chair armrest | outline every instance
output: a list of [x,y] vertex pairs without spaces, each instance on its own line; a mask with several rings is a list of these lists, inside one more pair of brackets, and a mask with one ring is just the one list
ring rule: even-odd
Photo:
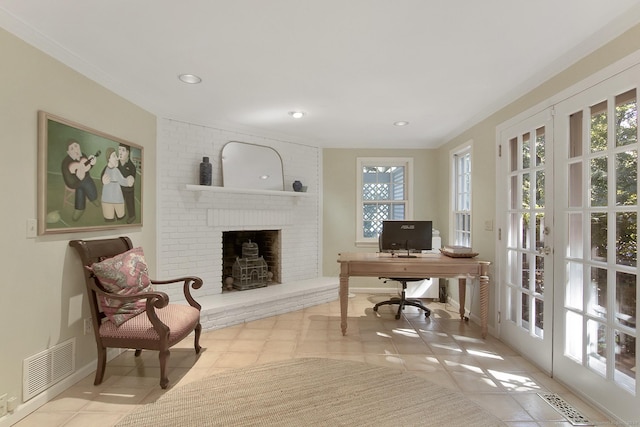
[[169,297],[166,293],[158,291],[152,291],[148,292],[124,295],[108,292],[103,289],[95,283],[95,277],[93,282],[89,282],[88,287],[98,295],[112,299],[124,301],[133,301],[143,299],[147,299],[146,303],[147,309],[154,309],[149,307],[161,308],[166,307],[169,302]]
[[201,306],[193,297],[191,293],[191,288],[195,289],[199,289],[203,286],[203,281],[200,277],[194,276],[187,276],[183,277],[165,280],[159,280],[151,279],[151,285],[163,285],[176,283],[183,282],[183,291],[185,298],[190,305],[201,311]]

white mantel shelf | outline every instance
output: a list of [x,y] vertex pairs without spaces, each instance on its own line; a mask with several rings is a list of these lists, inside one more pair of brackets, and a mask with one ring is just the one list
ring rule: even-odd
[[310,194],[306,192],[282,191],[274,190],[252,189],[240,188],[214,186],[196,185],[190,184],[186,184],[186,190],[203,193],[204,192],[222,193],[245,194],[260,195],[281,196],[304,197],[308,197]]

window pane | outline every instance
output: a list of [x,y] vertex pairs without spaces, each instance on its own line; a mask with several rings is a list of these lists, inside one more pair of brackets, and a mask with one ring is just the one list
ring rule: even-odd
[[588,365],[596,372],[605,377],[606,371],[606,365],[607,359],[606,350],[607,346],[606,339],[606,327],[603,323],[593,320],[587,320],[587,349]]
[[569,175],[568,179],[569,185],[569,207],[582,207],[582,199],[583,189],[582,185],[583,181],[582,174],[582,162],[577,163],[569,164]]
[[607,157],[604,156],[591,159],[591,206],[607,206],[607,192],[608,188],[607,181]]
[[607,102],[604,101],[591,107],[591,127],[590,132],[591,152],[596,152],[605,150],[607,147],[607,131],[608,127],[607,120]]
[[591,277],[589,293],[588,310],[590,313],[603,318],[606,316],[607,308],[607,275],[608,271],[605,269],[592,267],[591,270]]
[[545,145],[546,141],[545,136],[545,128],[543,127],[536,130],[536,166],[544,165],[545,161],[545,151],[546,153]]
[[618,272],[616,275],[616,320],[622,325],[634,328],[636,328],[636,298],[637,294],[636,289],[636,275],[627,273]]
[[634,392],[635,390],[636,368],[636,339],[635,337],[620,331],[615,330],[615,337],[616,348],[615,357],[615,374],[616,382],[622,385],[629,391]]
[[569,158],[581,157],[582,153],[582,125],[583,113],[584,112],[580,111],[570,115],[569,155]]
[[634,212],[621,212],[616,214],[616,263],[622,265],[631,266],[635,267],[637,264],[637,214]]
[[569,214],[568,225],[568,256],[575,258],[581,258],[583,255],[583,229],[582,218],[583,218],[581,213],[573,213]]
[[606,262],[607,258],[607,226],[608,228],[607,214],[603,213],[593,213],[591,216],[591,257],[593,260]]
[[630,151],[618,153],[616,155],[616,205],[637,205],[637,165],[637,150],[630,150]]
[[531,134],[527,133],[523,135],[522,160],[522,168],[525,169],[530,167],[531,165],[531,146],[530,135]]
[[565,355],[575,360],[579,363],[582,363],[583,337],[583,329],[582,316],[567,310],[565,318]]
[[581,310],[582,310],[583,304],[583,284],[584,280],[583,273],[583,264],[579,263],[571,262],[567,264],[567,282],[565,290],[565,306]]
[[616,146],[622,146],[637,143],[637,107],[636,92],[634,88],[633,90],[617,96],[616,99],[616,107],[615,111],[616,117]]

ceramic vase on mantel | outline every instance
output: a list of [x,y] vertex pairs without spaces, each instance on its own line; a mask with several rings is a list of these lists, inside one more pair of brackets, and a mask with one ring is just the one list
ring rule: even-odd
[[212,185],[212,165],[209,161],[209,157],[203,157],[203,161],[200,164],[199,184],[208,186]]

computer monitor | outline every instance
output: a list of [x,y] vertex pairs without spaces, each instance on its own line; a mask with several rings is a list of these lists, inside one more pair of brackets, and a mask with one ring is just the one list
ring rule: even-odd
[[383,221],[382,231],[379,237],[379,247],[380,251],[394,254],[400,252],[399,257],[415,257],[409,254],[432,249],[432,221],[418,221],[408,220],[404,221],[392,220]]

